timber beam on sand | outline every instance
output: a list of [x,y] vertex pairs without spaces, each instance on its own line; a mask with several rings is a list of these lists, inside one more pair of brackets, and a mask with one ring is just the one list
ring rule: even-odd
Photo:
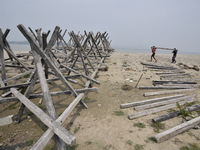
[[[77,89],[74,90],[78,93],[82,93],[93,92],[97,92],[98,90],[98,88],[97,87],[93,88],[95,87],[91,88]],[[17,101],[19,100],[15,97],[4,97],[6,98],[0,97],[0,104],[3,103],[15,101]],[[72,94],[71,91],[67,90],[66,91],[50,92],[50,95],[53,96],[59,96],[61,95]],[[31,94],[29,98],[30,99],[43,98],[43,94],[41,93],[39,94]]]
[[155,74],[160,75],[164,75],[177,74],[181,74],[186,72],[184,71],[169,71],[171,72],[168,71],[166,72],[158,72]]
[[194,97],[194,95],[188,95],[190,96],[186,96],[177,98],[172,98],[172,99],[159,102],[151,103],[152,104],[147,104],[139,106],[134,107],[134,110],[138,111],[141,110],[152,108],[161,106],[177,102],[181,101],[185,99]]
[[200,116],[191,120],[181,124],[170,129],[158,134],[153,137],[157,143],[160,143],[167,140],[168,139],[169,139],[187,130],[192,128],[196,125],[200,123]]
[[[30,33],[22,24],[18,24],[18,28],[30,44],[31,49],[29,53],[23,53],[15,55],[6,40],[6,37],[9,31],[8,28],[4,34],[0,31],[0,65],[1,69],[0,86],[1,84],[0,90],[3,90],[3,94],[0,97],[0,104],[9,102],[18,101],[22,102],[22,103],[16,115],[7,116],[7,117],[0,118],[0,125],[4,125],[12,123],[19,123],[26,107],[40,119],[49,128],[37,142],[33,145],[32,150],[41,149],[45,147],[52,137],[55,139],[57,148],[62,150],[66,149],[66,144],[71,145],[75,143],[75,136],[60,125],[68,118],[70,114],[77,105],[81,104],[83,108],[88,108],[84,101],[84,96],[91,92],[95,92],[99,89],[96,87],[92,87],[93,84],[101,84],[95,78],[99,70],[102,66],[106,66],[104,62],[106,58],[111,56],[111,52],[115,51],[110,46],[109,38],[106,32],[102,33],[98,32],[96,35],[92,32],[87,33],[85,30],[83,35],[74,33],[73,31],[69,33],[70,38],[68,42],[64,38],[66,31],[66,29],[62,35],[60,27],[56,26],[51,36],[49,41],[47,41],[50,31],[42,33],[42,29],[36,29],[35,32],[29,27]],[[52,97],[53,96],[65,95],[68,94],[66,99],[74,99],[58,118]],[[41,109],[29,100],[37,98],[43,98],[38,102],[41,103],[44,101],[48,114],[44,113]],[[8,67],[12,67],[18,69],[15,73],[10,74]],[[34,87],[39,85],[40,92],[34,93]],[[4,59],[4,51],[7,52],[9,58]],[[55,86],[61,89],[61,91],[57,91],[53,90]],[[26,65],[22,63],[26,61]]]
[[189,89],[193,87],[185,86],[140,86],[137,88],[142,89]]
[[193,81],[176,81],[162,80],[153,80],[152,83],[153,81],[153,85],[160,85],[168,83],[169,84],[197,84],[197,82]]
[[[133,113],[129,115],[128,116],[128,117],[130,120],[140,117],[148,115],[153,113],[157,113],[158,112],[167,110],[178,106],[177,105],[176,103],[171,103],[173,104],[170,104],[162,106],[155,108],[150,109],[138,112]],[[194,97],[190,98],[192,97],[188,98],[187,98],[184,100],[179,102],[180,107],[181,106],[185,104],[185,103],[192,102],[193,102],[197,99]]]
[[180,95],[176,95],[170,96],[162,97],[151,99],[144,100],[136,102],[129,103],[123,104],[120,105],[121,110],[122,109],[132,107],[138,106],[142,105],[149,104],[162,101],[167,100],[169,100],[175,98],[181,97],[185,96],[182,94],[178,94]]
[[[182,114],[181,113],[180,111],[172,111],[174,112],[170,112],[170,113],[159,116],[152,119],[152,122],[160,122],[171,119],[172,118],[176,117]],[[200,108],[200,104],[196,104],[185,108],[185,111],[187,112],[196,111],[194,110],[199,110]]]

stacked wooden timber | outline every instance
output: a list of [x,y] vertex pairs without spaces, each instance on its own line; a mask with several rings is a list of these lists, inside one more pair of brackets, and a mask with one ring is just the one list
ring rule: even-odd
[[[182,95],[173,95],[175,96],[163,97],[162,97],[154,99],[142,100],[142,101],[125,104],[121,104],[120,108],[123,108],[134,107],[135,110],[140,112],[131,113],[133,114],[128,115],[128,117],[130,120],[134,119],[154,113],[167,110],[173,108],[177,107],[177,103],[178,101],[179,105],[184,105],[185,103],[192,102],[196,101],[195,95],[184,96]],[[144,111],[139,111],[139,110],[143,110]]]
[[[102,33],[98,32],[95,36],[93,32],[84,32],[84,35],[74,33],[73,31],[69,33],[69,42],[65,41],[64,37],[66,29],[62,35],[60,27],[56,26],[48,42],[47,38],[49,35],[50,31],[41,33],[41,29],[36,29],[35,32],[29,27],[29,32],[22,24],[18,24],[18,28],[30,44],[31,50],[29,53],[14,54],[6,39],[7,35],[10,30],[8,28],[3,34],[0,28],[0,64],[1,70],[0,85],[0,91],[2,91],[0,98],[0,104],[15,101],[20,101],[21,105],[18,112],[14,115],[11,115],[0,118],[0,125],[4,125],[12,123],[18,123],[21,121],[21,117],[24,112],[25,108],[27,108],[41,120],[48,128],[48,129],[38,141],[34,145],[31,149],[34,150],[39,149],[43,149],[53,136],[56,142],[57,149],[62,150],[66,149],[66,144],[71,145],[75,143],[76,137],[61,125],[67,118],[75,107],[79,104],[84,108],[88,108],[83,99],[88,92],[96,92],[99,88],[92,88],[92,84],[101,84],[94,78],[100,68],[105,67],[104,60],[115,50],[110,47],[110,42],[108,40],[108,33]],[[52,96],[57,96],[59,95],[66,95],[72,101],[59,117],[56,112],[55,106]],[[47,114],[30,100],[36,99],[37,98],[42,98],[47,110]],[[55,80],[62,82],[61,91],[52,91],[52,84],[56,84]],[[36,86],[40,88],[40,93],[34,93],[34,89]],[[15,72],[11,74],[8,67],[12,67]],[[4,58],[4,52],[7,52],[9,59]]]
[[[191,92],[196,88],[200,87],[198,83],[199,79],[192,79],[193,76],[178,68],[171,66],[154,64],[150,63],[151,64],[142,62],[147,68],[153,69],[153,71],[157,71],[156,75],[160,76],[160,80],[153,80],[152,85],[148,86],[139,86],[138,89],[168,89],[163,91],[154,91],[144,93],[143,96],[147,97],[152,96],[166,95],[170,94],[181,93],[178,95],[173,95],[144,100],[139,101],[130,103],[122,104],[120,106],[121,109],[133,107],[135,111],[134,113],[128,115],[128,119],[132,120],[141,117],[173,108],[178,108],[181,110],[174,111],[154,118],[152,120],[153,123],[164,121],[182,115],[182,111],[189,112],[195,111],[200,109],[200,104],[195,104],[191,106],[179,108],[184,104],[193,102],[197,101],[195,94],[183,95]],[[189,129],[193,128],[200,123],[200,119],[197,115],[197,118],[191,120],[161,133],[153,137],[155,141],[159,143],[164,141],[176,135]]]

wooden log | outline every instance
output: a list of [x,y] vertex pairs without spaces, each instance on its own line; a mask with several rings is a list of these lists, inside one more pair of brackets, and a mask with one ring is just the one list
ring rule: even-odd
[[175,95],[171,96],[163,97],[152,99],[144,100],[136,102],[129,103],[123,104],[120,105],[121,110],[122,109],[132,107],[138,106],[142,105],[149,104],[162,101],[171,99],[185,96],[182,94],[178,94],[180,95]]
[[147,68],[154,69],[167,70],[176,70],[178,68],[168,67],[161,67],[151,66],[147,66]]
[[166,65],[162,65],[153,63],[149,63],[141,62],[142,65],[150,66],[161,67],[172,67],[174,66]]
[[154,136],[155,141],[158,143],[160,143],[169,139],[183,132],[192,128],[196,125],[200,123],[200,116],[191,120],[176,126],[170,129],[158,134]]
[[14,88],[11,88],[12,93],[29,109],[32,112],[46,125],[57,135],[67,144],[70,145],[74,144],[75,140],[75,137],[51,117],[44,112],[38,107],[23,95]]
[[101,83],[96,80],[91,78],[86,75],[82,74],[77,71],[66,66],[62,64],[61,65],[61,66],[73,72],[78,74],[79,75],[84,77],[89,80],[91,80],[91,81],[96,83],[99,84]]
[[[78,93],[93,92],[97,92],[98,90],[98,88],[96,87],[94,88],[90,88],[78,89],[74,90]],[[0,104],[8,102],[18,101],[19,100],[15,97],[6,97],[4,98],[0,97]],[[52,95],[50,96],[56,96],[68,94],[72,94],[70,90],[66,90],[64,91],[53,92],[49,93]],[[29,99],[42,98],[43,98],[43,94],[42,93],[40,94],[31,94],[29,98]]]
[[144,93],[143,96],[153,96],[166,94],[170,94],[179,93],[190,92],[194,90],[195,89],[190,88],[192,89],[185,89],[171,90],[164,91],[152,92]]
[[[59,124],[62,124],[66,119],[75,107],[83,97],[85,95],[82,93],[78,95],[73,101],[65,110],[56,120]],[[33,146],[31,149],[32,150],[34,150],[43,149],[45,146],[50,140],[54,134],[54,132],[52,130],[48,129],[40,138]]]
[[192,76],[188,73],[175,73],[177,74],[172,73],[174,74],[169,74],[165,75],[167,74],[163,75],[160,75],[160,77],[165,77],[163,78],[167,77],[171,77],[182,76],[186,77],[184,76]]
[[[19,88],[28,87],[26,86],[30,85],[31,82],[27,82],[25,83],[24,83],[12,85],[1,87],[0,86],[0,90],[8,89],[13,88]],[[71,75],[73,76],[69,76],[65,77],[66,80],[71,81],[74,83],[76,83],[76,81],[73,81],[70,79],[69,78],[79,77],[79,75]],[[47,79],[48,82],[59,80],[59,78],[53,78],[51,79]],[[39,81],[35,82],[38,83],[39,83]]]
[[[170,50],[174,50],[174,48],[167,48],[155,47],[157,49]],[[177,49],[176,49],[177,51],[179,50]]]
[[[0,29],[0,59],[1,69],[0,67],[1,73],[1,78],[3,82],[6,78],[6,72],[4,58],[4,50],[3,49],[4,47],[3,44],[4,46],[3,41],[3,37],[2,39],[3,35],[1,28]],[[3,85],[1,82],[1,87]]]
[[189,89],[193,87],[185,86],[141,86],[137,88],[142,89]]
[[19,88],[26,87],[31,83],[22,83],[20,84],[12,85],[1,87],[0,86],[0,90],[8,89],[13,88]]
[[23,73],[17,75],[13,77],[9,78],[5,80],[4,79],[4,83],[6,83],[12,80],[17,79],[31,73],[33,70],[28,70],[30,71],[27,71]]
[[[160,122],[171,119],[172,118],[179,116],[181,114],[180,111],[172,111],[174,112],[170,112],[170,113],[159,116],[152,119],[152,122]],[[186,107],[185,111],[188,112],[194,111],[200,109],[200,104],[196,104],[188,107]]]
[[32,51],[32,53],[34,57],[34,62],[37,69],[37,72],[40,83],[41,86],[42,84],[41,88],[43,95],[44,99],[47,109],[49,115],[54,119],[58,118],[57,117],[55,109],[53,105],[53,101],[51,96],[50,94],[50,90],[49,90],[47,82],[45,77],[45,73],[44,73],[42,65],[41,58],[35,51]]
[[173,72],[175,71],[171,72],[173,71],[169,72],[158,72],[155,74],[160,75],[173,74],[181,74],[186,72],[184,71],[179,71]]
[[9,125],[7,124],[12,124],[13,123],[12,119],[13,115],[11,115],[4,117],[0,118],[0,126]]
[[193,81],[176,81],[162,80],[153,80],[152,83],[153,81],[153,85],[164,84],[168,83],[175,84],[197,84],[197,82]]
[[176,98],[175,98],[168,100],[154,103],[148,104],[143,105],[134,107],[134,110],[138,111],[141,110],[152,108],[161,106],[166,105],[172,103],[178,102],[183,100],[186,99],[192,98],[196,95],[189,95],[191,96],[187,96]]
[[[1,95],[2,98],[7,97],[13,93],[10,91],[8,91]],[[17,88],[18,91],[20,88]],[[1,99],[1,98],[0,97],[0,99]]]
[[[90,88],[78,89],[74,90],[78,93],[93,92],[97,92],[98,90],[97,86],[96,88]],[[70,90],[66,90],[66,91],[53,92],[49,93],[52,95],[50,96],[56,96],[68,94],[72,94]],[[30,99],[38,98],[42,98],[42,94],[31,94],[30,97]]]
[[[15,65],[11,65],[5,64],[6,68],[7,67],[20,68],[24,68],[23,66]],[[33,67],[27,67],[25,68],[31,69],[33,69]],[[22,62],[22,61],[21,60],[21,62]]]
[[[133,119],[144,116],[154,113],[167,110],[178,106],[176,105],[178,104],[174,103],[172,104],[171,104],[163,106],[156,108],[151,109],[138,112],[128,115],[128,117],[130,120]],[[179,102],[180,107],[181,106],[185,104],[187,102],[192,102],[196,100],[194,97],[193,98],[187,99],[183,101]]]

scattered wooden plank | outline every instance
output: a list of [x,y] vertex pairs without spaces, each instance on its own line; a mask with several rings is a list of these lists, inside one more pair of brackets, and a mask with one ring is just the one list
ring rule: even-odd
[[154,69],[167,70],[177,70],[177,68],[171,67],[165,67],[151,66],[147,66],[147,68]]
[[185,86],[141,86],[137,88],[142,89],[189,89],[193,87]]
[[[180,111],[172,111],[174,112],[170,112],[170,113],[159,116],[152,119],[152,122],[160,122],[171,119],[172,118],[179,116],[181,114]],[[186,107],[185,111],[189,112],[194,111],[200,109],[200,104],[196,104],[188,107]]]
[[160,75],[165,75],[168,74],[166,75],[171,74],[181,74],[186,72],[184,71],[175,71],[177,72],[172,71],[170,72],[158,72],[155,74]]
[[151,99],[139,101],[138,102],[134,102],[130,103],[122,104],[120,106],[121,109],[132,107],[138,106],[142,105],[149,104],[161,101],[168,100],[175,98],[181,97],[185,96],[182,94],[178,94],[180,95],[175,95],[171,96],[163,97]]
[[166,105],[172,103],[178,102],[183,100],[186,99],[194,97],[196,95],[190,95],[188,96],[180,97],[178,98],[174,98],[172,99],[159,102],[147,104],[139,106],[134,107],[134,110],[138,111],[141,110],[152,108],[161,106]]
[[152,83],[153,81],[153,85],[157,85],[169,83],[174,84],[197,84],[197,82],[193,81],[176,81],[162,80],[153,80]]
[[[98,90],[98,88],[96,87],[94,88],[90,88],[78,89],[74,90],[78,93],[94,92],[97,92]],[[15,97],[4,97],[6,98],[0,97],[0,104],[3,103],[17,101],[19,100]],[[67,90],[65,91],[51,92],[51,94],[50,92],[51,96],[56,96],[68,94],[72,94],[70,90]],[[43,94],[42,93],[40,94],[31,94],[29,98],[29,99],[42,98],[43,98]]]
[[200,123],[200,116],[198,117],[193,119],[189,121],[176,126],[170,129],[158,134],[154,136],[155,141],[158,143],[160,143],[169,139],[179,134],[180,133],[181,133],[192,128],[196,125]]
[[145,93],[142,95],[146,97],[147,96],[154,96],[159,95],[170,94],[179,93],[190,92],[194,90],[193,88],[189,89],[185,89],[171,90],[163,91],[151,92]]
[[[163,106],[156,108],[151,109],[138,112],[128,115],[128,117],[130,120],[140,117],[148,115],[154,113],[170,109],[178,106],[176,105],[178,104],[174,103],[172,104],[171,104]],[[194,97],[180,102],[179,101],[179,105],[183,105],[187,102],[192,102],[196,100]]]
[[30,71],[27,71],[23,73],[17,75],[11,78],[9,78],[5,80],[4,79],[4,83],[6,83],[12,80],[20,78],[26,75],[31,73],[33,70],[28,70]]

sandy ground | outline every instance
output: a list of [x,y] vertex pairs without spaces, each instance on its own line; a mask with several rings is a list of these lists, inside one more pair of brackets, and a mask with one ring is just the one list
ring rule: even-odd
[[[99,71],[97,79],[100,83],[100,85],[94,84],[92,85],[99,88],[98,92],[94,93],[90,93],[85,97],[85,101],[89,109],[83,109],[79,106],[74,110],[68,119],[64,122],[64,126],[76,137],[76,150],[130,150],[134,149],[157,150],[163,149],[164,150],[176,150],[189,144],[196,143],[200,148],[200,129],[197,130],[191,129],[172,138],[162,143],[156,143],[150,139],[157,134],[158,134],[151,125],[152,123],[151,119],[157,116],[168,113],[170,111],[164,111],[138,118],[130,121],[127,116],[137,111],[132,109],[134,108],[120,109],[120,104],[139,101],[159,97],[165,96],[167,95],[145,97],[142,95],[146,92],[157,91],[159,90],[146,89],[148,90],[140,89],[135,87],[139,78],[143,74],[138,86],[147,85],[152,85],[152,80],[159,80],[159,76],[155,74],[156,72],[149,69],[142,65],[141,62],[150,62],[150,54],[138,53],[122,53],[114,52],[105,62],[109,67],[108,71]],[[36,117],[32,118],[27,118],[27,114],[25,113],[23,121],[15,125],[11,124],[6,126],[0,127],[0,146],[12,149],[28,149],[32,146],[26,143],[30,141],[34,144],[46,128],[40,123]],[[171,64],[171,59],[172,55],[168,54],[155,54],[158,61],[156,64],[170,65],[178,67],[177,63],[183,63],[189,66],[197,65],[200,69],[200,55],[178,55],[176,64]],[[182,123],[182,117],[178,117],[162,122],[166,128],[160,129],[159,133]],[[15,114],[19,108],[9,110],[7,107],[11,104],[3,104],[1,107],[1,117],[11,114]],[[60,111],[65,108],[65,96],[62,97],[59,97],[59,102],[56,97],[52,100],[56,101],[55,106]],[[192,78],[200,79],[200,72],[192,69],[184,69],[184,71],[195,76]],[[195,91],[189,93],[185,93],[186,95],[195,93],[197,96],[197,101],[200,101],[200,95],[198,87]],[[125,84],[133,87],[134,88],[128,91],[122,90],[122,88]],[[137,122],[143,124],[144,128],[136,126]],[[46,148],[49,149],[54,142],[52,140]],[[123,112],[122,116],[117,116],[115,112]],[[130,71],[126,71],[125,68],[130,68]],[[59,82],[58,84],[54,86],[59,86]]]

